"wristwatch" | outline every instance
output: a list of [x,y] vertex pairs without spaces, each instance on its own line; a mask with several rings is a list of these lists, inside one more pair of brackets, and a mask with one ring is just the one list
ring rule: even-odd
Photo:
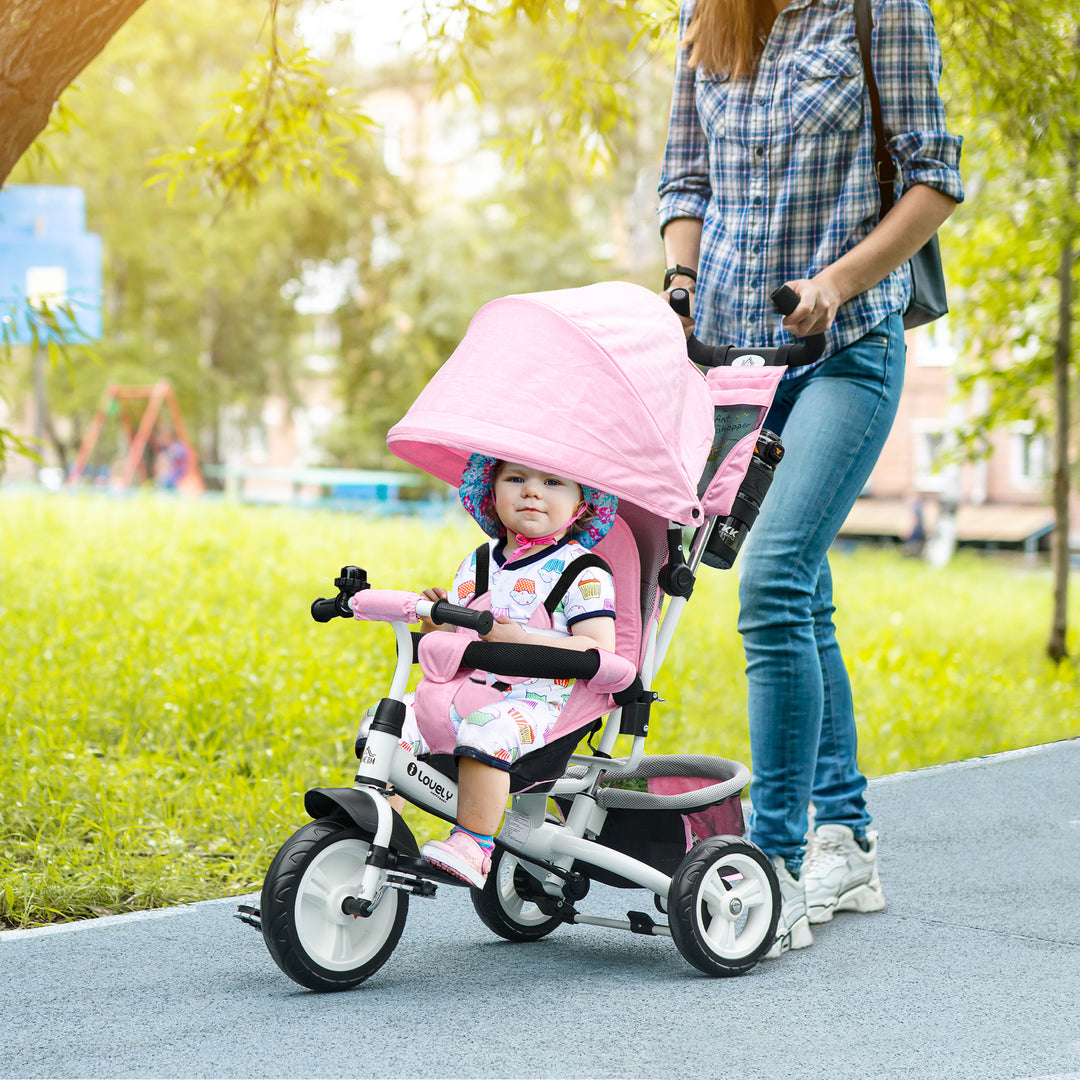
[[666,291],[669,287],[673,278],[677,276],[684,276],[689,278],[695,285],[697,280],[696,271],[688,267],[678,264],[665,269],[663,289]]

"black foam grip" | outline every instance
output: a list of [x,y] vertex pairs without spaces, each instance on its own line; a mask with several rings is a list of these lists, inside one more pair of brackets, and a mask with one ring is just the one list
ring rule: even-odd
[[792,313],[798,305],[800,299],[797,293],[787,285],[783,285],[772,292],[771,297],[774,304],[780,312],[785,316]]
[[434,603],[431,613],[431,620],[436,623],[444,623],[474,630],[482,636],[490,633],[494,625],[494,617],[490,611],[484,610],[476,610],[453,604],[442,599]]
[[690,298],[688,290],[681,288],[677,288],[671,291],[669,299],[669,303],[672,309],[679,315],[687,318],[691,317]]

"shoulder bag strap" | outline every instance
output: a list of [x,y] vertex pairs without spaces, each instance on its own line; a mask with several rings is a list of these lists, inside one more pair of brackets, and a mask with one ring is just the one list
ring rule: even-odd
[[869,0],[854,0],[856,34],[860,50],[865,79],[869,92],[872,122],[875,139],[874,158],[876,175],[880,193],[881,217],[894,205],[894,185],[897,174],[896,165],[887,148],[887,137],[884,129],[879,91],[872,67],[872,38],[873,20]]

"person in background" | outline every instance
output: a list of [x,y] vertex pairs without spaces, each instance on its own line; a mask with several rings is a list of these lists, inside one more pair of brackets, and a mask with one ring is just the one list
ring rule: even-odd
[[[872,471],[895,416],[904,376],[905,346],[902,316],[910,297],[908,261],[964,198],[959,166],[961,140],[947,130],[938,87],[942,55],[926,0],[873,0],[873,60],[891,152],[899,168],[899,199],[883,219],[873,160],[874,135],[850,0],[683,0],[669,130],[659,183],[659,216],[667,264],[663,291],[682,286],[691,292],[694,334],[706,343],[764,347],[823,331],[827,349],[815,366],[786,372],[764,426],[782,435],[787,452],[740,558],[740,629],[746,654],[752,767],[749,837],[772,858],[780,879],[783,910],[770,957],[812,944],[810,924],[830,920],[835,910],[879,911],[886,905],[877,869],[877,840],[865,802],[850,684],[833,626],[833,591],[827,552]],[[785,282],[800,296],[798,307],[781,322],[769,294]],[[806,852],[810,801],[816,830]]]

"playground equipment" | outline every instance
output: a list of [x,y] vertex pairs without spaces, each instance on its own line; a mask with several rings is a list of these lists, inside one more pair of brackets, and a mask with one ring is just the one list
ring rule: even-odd
[[[107,386],[67,479],[68,487],[78,486],[83,479],[108,418],[116,417],[128,445],[121,468],[109,475],[108,485],[116,489],[126,489],[136,482],[157,479],[161,486],[187,493],[201,493],[205,487],[195,451],[188,437],[176,395],[168,381],[162,380],[151,386],[122,386],[111,383]],[[154,459],[160,454],[166,455],[165,465],[159,476],[155,476]]]

